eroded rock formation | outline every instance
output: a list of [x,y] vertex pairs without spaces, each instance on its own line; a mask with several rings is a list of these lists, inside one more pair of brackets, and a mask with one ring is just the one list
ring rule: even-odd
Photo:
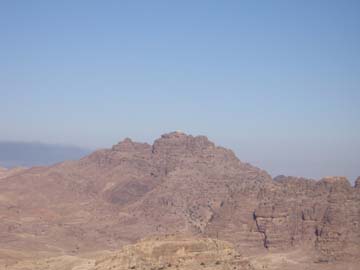
[[100,250],[114,250],[150,235],[179,234],[183,233],[228,241],[232,243],[237,251],[249,254],[297,249],[307,250],[312,254],[314,261],[323,262],[358,260],[360,241],[360,205],[359,178],[353,188],[343,177],[329,177],[318,181],[300,178],[282,176],[272,179],[267,172],[239,160],[232,151],[215,145],[203,136],[194,137],[177,131],[162,136],[151,145],[126,139],[110,149],[99,150],[78,161],[69,161],[49,167],[32,168],[2,178],[0,182],[0,236],[2,248],[8,250],[22,250],[43,251],[55,253],[61,250],[68,255]]

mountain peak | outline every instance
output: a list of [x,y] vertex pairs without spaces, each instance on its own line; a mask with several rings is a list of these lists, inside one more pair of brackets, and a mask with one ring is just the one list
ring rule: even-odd
[[174,153],[188,153],[192,152],[192,153],[204,151],[206,149],[215,148],[215,144],[208,140],[207,136],[197,136],[195,137],[179,131],[174,131],[176,132],[172,132],[164,134],[158,139],[154,141],[153,148],[154,153],[160,152],[167,153],[165,152]]
[[181,131],[174,131],[172,132],[166,133],[162,135],[161,134],[161,138],[165,138],[169,139],[173,138],[177,138],[192,137],[192,136],[185,133]]
[[[32,251],[34,243],[48,251],[48,245],[73,255],[75,242],[75,252],[85,252],[114,249],[144,237],[172,234],[180,232],[192,236],[214,237],[232,242],[240,252],[282,251],[304,246],[311,247],[312,254],[323,261],[358,258],[360,238],[355,227],[360,221],[359,213],[360,201],[359,195],[360,177],[356,182],[356,191],[344,177],[329,177],[317,182],[295,177],[277,177],[275,182],[265,171],[239,161],[231,150],[216,145],[204,136],[194,136],[179,132],[172,132],[163,135],[151,145],[126,138],[111,148],[99,150],[81,160],[17,172],[9,176],[8,171],[0,177],[0,199],[6,207],[0,207],[0,216],[7,218],[2,219],[2,237],[9,239],[0,248],[25,247]],[[343,235],[351,239],[351,247],[343,246]],[[21,235],[31,235],[30,241]],[[17,226],[23,222],[27,218],[23,226]],[[36,237],[41,231],[41,238]]]
[[340,176],[329,176],[322,178],[320,181],[320,183],[322,183],[326,186],[332,189],[351,189],[352,187],[350,183],[346,177]]
[[181,131],[173,131],[175,132],[166,133],[164,134],[157,140],[154,142],[159,141],[169,140],[182,141],[195,142],[203,144],[208,146],[210,145],[214,146],[214,143],[209,140],[206,136],[201,135],[197,136],[192,136],[194,135],[187,134]]
[[127,151],[138,150],[142,148],[147,148],[150,146],[146,143],[140,143],[132,141],[131,139],[127,137],[127,138],[124,139],[117,144],[115,145],[113,145],[112,150],[115,151]]

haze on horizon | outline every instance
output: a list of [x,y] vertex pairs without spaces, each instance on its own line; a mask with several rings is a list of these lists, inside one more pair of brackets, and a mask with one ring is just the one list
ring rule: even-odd
[[233,149],[239,158],[267,170],[273,175],[282,174],[318,178],[328,175],[346,175],[352,182],[360,173],[360,1],[263,1],[261,5],[252,1],[201,2],[185,1],[170,3],[166,1],[109,1],[105,3],[84,1],[63,1],[59,2],[37,1],[1,1],[0,6],[0,96],[0,141],[37,141],[48,143],[74,145],[92,149],[111,146],[126,137],[151,143],[163,133],[178,130],[194,135],[205,135],[217,144]]

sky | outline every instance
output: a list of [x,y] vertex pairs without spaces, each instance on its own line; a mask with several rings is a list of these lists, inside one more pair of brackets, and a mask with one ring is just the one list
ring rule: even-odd
[[195,135],[206,135],[218,144],[233,149],[239,158],[267,170],[271,175],[284,174],[318,178],[329,175],[346,175],[352,182],[360,173],[360,1],[305,0],[301,1],[185,1],[44,1],[0,0],[0,140],[21,141],[33,141],[74,145],[93,149],[111,146],[126,137],[150,143],[163,133],[178,130]]

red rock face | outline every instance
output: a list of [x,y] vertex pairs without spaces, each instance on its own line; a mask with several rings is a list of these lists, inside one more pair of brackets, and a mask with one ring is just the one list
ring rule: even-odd
[[309,246],[314,246],[319,253],[319,260],[326,261],[341,259],[354,259],[359,252],[359,220],[360,199],[359,195],[346,179],[341,177],[335,177],[325,178],[318,182],[314,181],[290,177],[281,177],[274,180],[279,184],[274,191],[262,196],[259,206],[255,211],[255,218],[259,226],[259,230],[264,233],[264,245],[270,249],[282,249],[285,247],[304,245]]
[[285,250],[298,247],[315,251],[316,258],[321,261],[356,259],[360,251],[360,195],[358,178],[354,189],[345,178],[332,177],[317,181],[284,176],[273,179],[264,171],[238,160],[232,151],[215,145],[203,136],[194,137],[177,132],[164,135],[152,145],[133,142],[128,138],[109,149],[100,150],[78,161],[66,162],[49,167],[34,168],[0,179],[0,236],[3,248],[42,250],[60,248],[70,253],[90,250],[115,249],[149,235],[181,232],[212,237],[230,241],[242,252]]

